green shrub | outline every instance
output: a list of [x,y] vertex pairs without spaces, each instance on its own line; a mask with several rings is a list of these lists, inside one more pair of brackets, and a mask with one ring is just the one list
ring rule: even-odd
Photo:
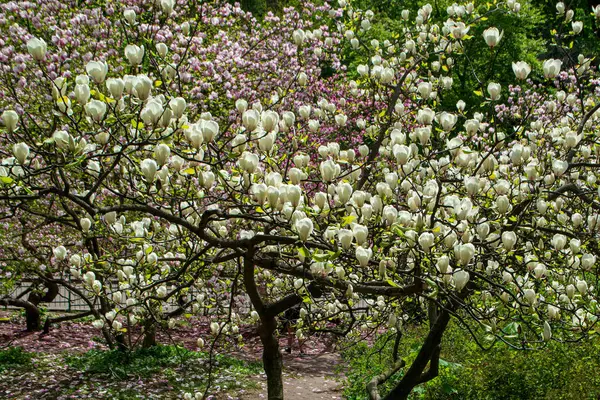
[[22,367],[30,365],[33,357],[31,353],[26,352],[22,347],[10,347],[4,350],[0,350],[0,372],[9,369]]
[[[600,377],[596,371],[600,370],[600,340],[594,339],[584,342],[567,344],[552,342],[542,350],[523,351],[510,349],[499,343],[488,351],[481,350],[466,332],[456,326],[450,326],[443,341],[439,377],[414,389],[410,399],[443,400],[447,399],[484,400],[506,399],[511,400],[546,399],[550,400],[585,399],[600,399]],[[349,364],[348,382],[344,392],[348,399],[364,399],[366,383],[375,375],[382,372],[392,364],[393,337],[384,334],[371,346],[361,343],[344,352],[343,356]],[[415,356],[420,342],[426,333],[424,327],[411,328],[402,340],[399,355],[410,363]],[[381,393],[385,393],[402,378],[401,371],[380,387]]]

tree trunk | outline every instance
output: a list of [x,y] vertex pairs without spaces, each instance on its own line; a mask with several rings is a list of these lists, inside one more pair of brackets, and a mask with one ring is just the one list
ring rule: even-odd
[[25,310],[26,320],[26,330],[29,332],[40,330],[41,324],[40,312],[36,304],[26,300],[10,298],[5,298],[0,300],[0,304],[23,308]]
[[268,400],[283,400],[283,386],[282,373],[283,369],[282,356],[280,351],[279,342],[275,334],[276,326],[276,318],[270,317],[264,322],[260,328],[260,336],[263,347],[263,364],[265,372],[267,376]]
[[252,303],[259,314],[261,319],[261,323],[259,330],[261,340],[263,347],[263,367],[267,376],[268,400],[283,400],[283,382],[282,373],[283,367],[282,358],[276,333],[277,324],[276,319],[277,312],[269,312],[262,299],[257,289],[255,278],[255,267],[253,258],[254,254],[253,249],[249,249],[244,259],[243,272],[244,285]]
[[147,320],[144,324],[143,338],[142,345],[143,348],[148,348],[152,347],[156,345],[156,327],[152,320]]
[[90,310],[79,314],[68,315],[56,318],[53,318],[47,317],[44,325],[43,332],[44,334],[48,334],[50,329],[50,326],[53,324],[58,323],[75,320],[81,318],[91,315],[94,313]]
[[37,331],[41,329],[41,314],[39,308],[39,303],[50,303],[55,299],[59,291],[58,285],[54,282],[44,281],[44,286],[46,290],[45,294],[42,296],[35,290],[31,291],[27,300],[33,307],[25,307],[27,331]]
[[[385,396],[384,400],[406,400],[414,388],[418,385],[434,378],[438,375],[440,347],[441,339],[450,319],[450,313],[446,310],[442,310],[437,317],[434,323],[431,325],[429,333],[424,342],[416,358],[400,382]],[[423,373],[428,364],[430,369]]]
[[38,307],[32,304],[32,307],[25,307],[26,321],[26,330],[29,332],[37,331],[41,329],[41,314]]

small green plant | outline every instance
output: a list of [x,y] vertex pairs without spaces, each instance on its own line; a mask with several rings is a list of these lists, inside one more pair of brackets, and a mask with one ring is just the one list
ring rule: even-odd
[[22,347],[10,347],[4,350],[0,350],[0,372],[8,369],[19,368],[30,365],[33,357],[31,353],[26,352]]

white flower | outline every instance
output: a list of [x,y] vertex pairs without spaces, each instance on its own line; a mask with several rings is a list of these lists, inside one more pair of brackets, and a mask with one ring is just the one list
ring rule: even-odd
[[91,61],[86,64],[86,71],[91,78],[97,83],[102,83],[105,79],[108,72],[108,66],[106,62]]
[[322,178],[324,182],[332,182],[336,175],[336,163],[331,160],[327,160],[320,163],[320,170]]
[[132,25],[135,23],[136,19],[136,13],[134,10],[130,9],[126,9],[125,11],[124,9],[123,15],[126,21],[131,25]]
[[521,61],[517,62],[513,62],[512,64],[512,68],[515,75],[517,79],[521,80],[525,80],[527,78],[531,71],[531,67],[525,62]]
[[157,145],[154,151],[154,152],[158,165],[163,165],[168,161],[170,154],[170,150],[169,146],[163,143],[162,143],[158,145]]
[[13,153],[15,157],[20,164],[24,164],[30,152],[29,147],[27,144],[21,142],[13,145]]
[[396,222],[398,215],[398,210],[394,207],[390,205],[388,205],[383,208],[383,217],[389,225],[391,225]]
[[371,248],[365,248],[360,246],[356,248],[356,250],[355,254],[360,266],[363,267],[369,266],[368,265],[373,253]]
[[279,118],[279,114],[270,110],[261,112],[261,125],[266,132],[270,132],[278,130]]
[[456,253],[459,260],[463,265],[468,265],[471,260],[474,256],[475,252],[475,248],[473,244],[471,243],[465,243],[467,244],[462,244],[458,245],[458,248]]
[[358,245],[361,245],[367,241],[368,237],[368,229],[365,225],[355,224],[352,228],[353,233],[354,237],[355,238]]
[[163,285],[159,286],[156,291],[157,293],[157,297],[162,298],[166,297],[167,293],[167,287]]
[[596,256],[591,254],[590,254],[585,253],[582,257],[581,262],[582,267],[586,270],[589,270],[595,265],[596,261]]
[[248,108],[248,102],[244,99],[237,99],[235,103],[236,110],[241,114],[243,114]]
[[583,295],[587,293],[588,289],[588,285],[586,281],[584,280],[578,280],[576,284],[576,287],[579,292]]
[[80,256],[76,254],[74,255],[72,255],[69,260],[70,264],[75,266],[77,267],[81,266],[82,260]]
[[454,272],[453,277],[456,290],[459,292],[465,287],[468,282],[470,278],[470,274],[467,271],[462,270]]
[[15,131],[19,120],[19,117],[17,113],[13,110],[5,110],[2,114],[2,120],[8,132],[11,133]]
[[61,261],[65,259],[67,255],[67,249],[63,246],[59,246],[53,249],[53,251],[54,257],[59,261]]
[[523,296],[528,303],[532,305],[534,305],[536,301],[536,293],[534,289],[528,288],[530,289],[525,289]]
[[445,274],[448,272],[450,260],[448,256],[444,255],[443,255],[436,261],[436,266],[440,273]]
[[143,121],[146,125],[156,125],[163,114],[164,110],[163,106],[159,101],[155,101],[152,98],[141,111],[140,116]]
[[298,46],[302,45],[306,37],[306,36],[305,32],[301,29],[298,29],[294,31],[292,35],[292,38],[295,44]]
[[563,250],[566,245],[567,240],[566,236],[565,236],[561,234],[556,234],[552,237],[551,242],[552,246],[557,250]]
[[491,100],[498,100],[500,97],[501,89],[501,85],[497,83],[491,82],[487,85],[487,90]]
[[90,219],[88,218],[81,218],[80,220],[80,224],[83,232],[86,233],[89,231],[92,225],[92,223]]
[[547,321],[544,321],[543,328],[543,334],[542,332],[543,339],[544,341],[548,341],[551,339],[552,335],[551,327]]
[[216,121],[210,120],[201,120],[200,123],[200,127],[203,137],[205,143],[211,142],[219,132],[219,126]]
[[544,77],[550,79],[552,79],[556,77],[560,72],[562,65],[562,61],[557,59],[548,59],[543,62],[543,69]]
[[116,320],[115,319],[112,323],[112,328],[117,331],[121,330],[122,326],[122,323],[120,321]]
[[85,83],[87,84],[76,84],[75,88],[74,89],[74,93],[75,97],[79,104],[84,105],[89,101],[91,94],[89,84]]
[[36,38],[32,38],[27,41],[27,48],[29,53],[36,61],[40,61],[44,60],[47,50],[47,46],[46,42],[42,39]]
[[106,86],[109,92],[113,98],[117,100],[121,98],[125,87],[125,83],[122,79],[118,78],[110,78],[106,80]]
[[434,236],[432,233],[428,232],[423,232],[419,237],[418,241],[420,246],[422,247],[425,252],[429,252],[434,243]]
[[151,183],[154,181],[156,173],[158,169],[157,163],[154,160],[150,159],[146,159],[141,162],[141,170],[147,182]]
[[502,233],[501,239],[503,246],[504,249],[508,251],[512,250],[517,241],[517,237],[515,232],[513,231],[507,231]]
[[457,116],[453,114],[446,112],[442,112],[438,118],[438,120],[443,129],[448,132],[452,130],[457,121]]
[[572,24],[573,33],[578,34],[582,31],[583,27],[583,22],[581,21],[573,21]]
[[101,329],[104,325],[104,321],[100,319],[97,319],[92,322],[93,327],[97,329]]
[[422,82],[418,84],[417,89],[420,95],[423,99],[428,99],[432,91],[432,84],[429,82]]
[[181,118],[187,106],[186,100],[184,98],[180,97],[175,97],[177,98],[172,98],[169,102],[169,106],[173,112],[174,117],[177,119]]
[[479,183],[480,181],[478,177],[474,176],[470,176],[465,178],[464,184],[468,194],[472,196],[476,195],[479,190]]
[[483,37],[486,43],[489,47],[493,48],[498,45],[499,41],[501,40],[503,36],[503,32],[501,32],[495,27],[490,27],[483,32]]
[[245,171],[249,173],[252,173],[257,169],[259,161],[259,157],[256,154],[248,152],[244,152],[240,158],[239,160],[239,164],[241,168]]
[[476,229],[478,235],[481,240],[485,240],[487,237],[490,231],[490,225],[486,222],[482,222],[484,223],[479,224]]
[[84,274],[84,280],[87,284],[91,286],[96,279],[95,275],[93,271],[89,271]]
[[314,228],[312,220],[309,218],[303,218],[298,220],[297,220],[295,224],[295,227],[299,235],[299,237],[301,241],[305,241],[309,238],[312,233]]
[[[150,96],[153,83],[149,77],[145,75],[138,75],[132,83],[132,87],[133,91],[132,91],[138,99],[142,101],[146,101]],[[127,81],[126,83],[126,89],[127,87]]]
[[167,16],[170,16],[172,14],[175,3],[175,0],[161,0],[160,3],[162,10]]
[[567,161],[555,160],[552,163],[552,169],[554,173],[557,177],[561,176],[567,171],[569,164]]
[[351,231],[347,229],[340,229],[337,233],[339,241],[342,246],[342,248],[346,249],[346,250],[350,248],[354,236],[352,232],[353,231]]
[[142,61],[144,54],[144,46],[139,46],[130,44],[125,47],[124,52],[125,56],[130,64],[134,67],[142,63]]
[[[256,110],[252,109],[243,112],[242,117],[242,123],[244,127],[248,130],[252,132],[253,131],[258,127],[258,124],[260,119],[260,115]],[[246,105],[247,107],[247,102]]]
[[106,112],[106,105],[104,102],[97,100],[92,100],[86,104],[85,107],[86,114],[90,116],[94,121],[99,122],[103,119]]

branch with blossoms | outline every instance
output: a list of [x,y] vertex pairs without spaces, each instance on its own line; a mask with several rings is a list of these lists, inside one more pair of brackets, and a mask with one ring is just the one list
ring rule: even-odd
[[[546,60],[539,72],[519,60],[512,65],[518,84],[507,89],[476,75],[481,104],[468,110],[463,100],[448,110],[441,98],[453,88],[456,62],[470,63],[466,41],[479,41],[489,49],[492,66],[503,37],[501,29],[488,27],[481,38],[468,36],[469,28],[486,22],[475,6],[453,6],[452,17],[441,25],[429,4],[422,7],[413,21],[406,17],[402,34],[387,42],[366,41],[375,15],[342,1],[337,6],[307,7],[308,15],[327,19],[327,24],[312,23],[291,10],[282,18],[269,16],[259,32],[246,26],[254,20],[234,6],[177,5],[167,0],[157,3],[128,2],[118,17],[98,17],[123,35],[104,33],[93,49],[72,39],[73,48],[34,37],[20,28],[9,34],[9,58],[2,58],[4,136],[1,142],[0,201],[9,212],[48,220],[64,229],[51,248],[61,267],[53,281],[84,297],[109,343],[123,349],[153,343],[156,330],[172,327],[178,314],[210,312],[211,352],[228,338],[240,344],[239,323],[257,324],[270,399],[282,399],[282,359],[277,338],[277,315],[298,306],[297,338],[330,330],[357,339],[383,331],[400,332],[404,322],[426,314],[430,329],[411,365],[400,363],[370,384],[371,398],[379,398],[377,386],[402,368],[404,376],[386,398],[406,398],[416,385],[436,378],[443,335],[452,317],[462,322],[483,346],[498,339],[516,347],[541,346],[550,340],[572,341],[593,333],[597,323],[598,183],[600,148],[596,133],[599,121],[594,70],[585,56],[565,71],[560,60]],[[345,42],[362,58],[355,81],[345,78],[342,67],[333,78],[322,79],[318,65],[327,58],[336,67]],[[551,91],[526,79],[535,73],[556,87]],[[89,25],[69,18],[73,28],[88,33]],[[143,326],[144,337],[132,337],[134,327]],[[497,12],[519,12],[513,3],[501,9]],[[348,140],[331,140],[338,131],[348,135]],[[75,245],[64,246],[72,235],[81,238]],[[197,11],[200,17],[191,24],[188,17]],[[70,59],[68,71],[59,60]]]

